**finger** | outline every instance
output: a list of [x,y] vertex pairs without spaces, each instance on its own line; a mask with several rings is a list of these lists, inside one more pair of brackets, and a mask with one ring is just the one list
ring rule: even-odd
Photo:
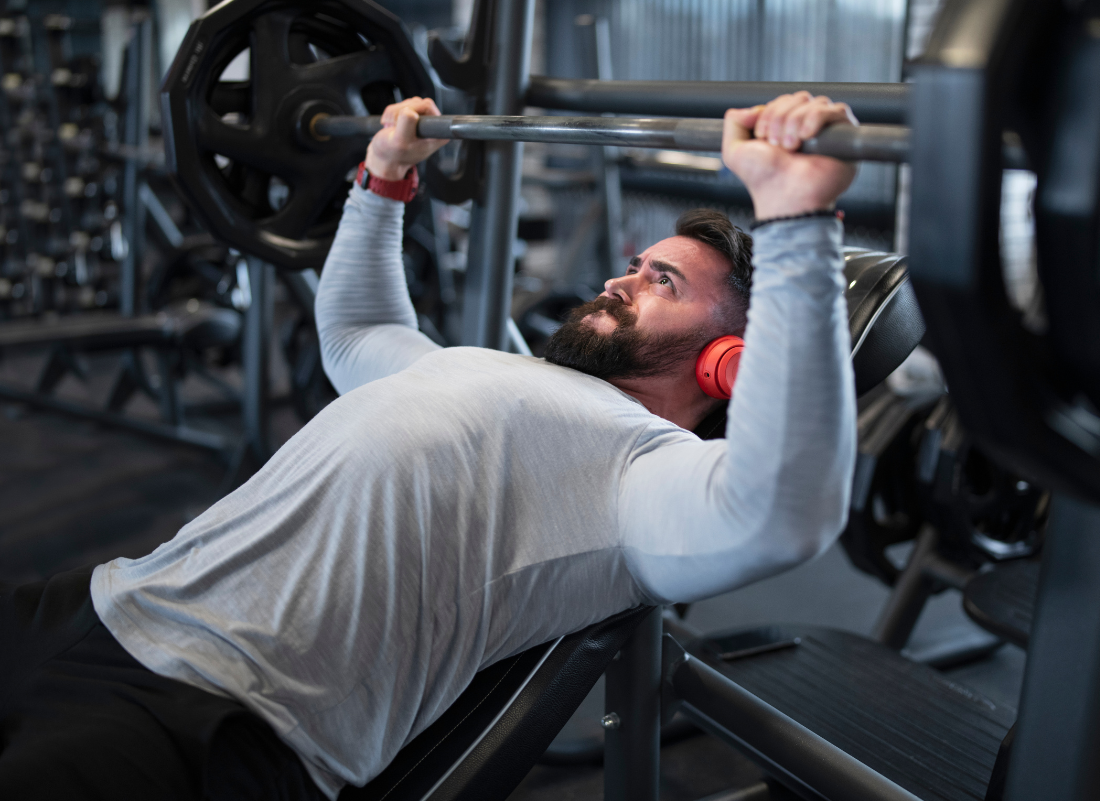
[[782,115],[790,107],[806,101],[811,98],[808,92],[803,91],[797,93],[779,96],[766,105],[757,120],[754,132],[757,139],[768,139],[773,122],[777,115]]
[[419,114],[411,107],[407,106],[402,109],[396,119],[396,137],[404,143],[407,144],[414,142],[417,138],[416,127],[419,120]]
[[831,103],[825,106],[815,107],[805,114],[801,120],[798,135],[801,140],[805,140],[817,135],[824,127],[836,123],[858,124],[847,105]]
[[409,107],[410,103],[418,98],[409,98],[393,104],[387,105],[382,114],[382,122],[384,126],[391,126],[395,124],[398,118],[405,108]]
[[417,98],[410,99],[409,107],[422,116],[439,116],[440,112],[434,101],[430,98]]
[[764,136],[771,145],[781,145],[788,115],[796,108],[805,104],[812,102],[812,96],[807,92],[803,91],[772,101],[774,103]]
[[799,146],[805,127],[805,121],[809,118],[817,118],[832,105],[828,98],[822,96],[815,98],[811,101],[791,109],[786,118],[781,139],[781,145],[786,148],[793,149]]

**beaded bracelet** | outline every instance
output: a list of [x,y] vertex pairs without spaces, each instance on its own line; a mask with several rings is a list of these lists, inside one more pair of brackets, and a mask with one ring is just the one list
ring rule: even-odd
[[841,210],[826,210],[822,209],[795,215],[775,217],[762,220],[754,220],[749,226],[750,230],[754,230],[766,224],[777,222],[822,217],[828,217],[843,220],[845,213]]

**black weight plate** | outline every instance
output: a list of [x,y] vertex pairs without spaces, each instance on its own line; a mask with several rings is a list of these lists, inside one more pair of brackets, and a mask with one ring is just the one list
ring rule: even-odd
[[[289,270],[320,269],[329,250],[355,166],[362,160],[367,139],[349,137],[317,142],[300,129],[317,112],[346,115],[376,114],[396,99],[417,95],[434,98],[434,86],[399,19],[368,0],[232,0],[216,6],[193,23],[163,83],[161,94],[167,164],[179,189],[214,234],[236,248]],[[220,81],[226,65],[248,48],[251,77],[246,81]]]

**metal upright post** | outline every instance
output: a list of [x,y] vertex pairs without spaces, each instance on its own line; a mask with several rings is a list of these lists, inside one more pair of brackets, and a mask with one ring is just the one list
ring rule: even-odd
[[[604,270],[600,278],[605,280],[615,276],[618,272],[616,267],[622,256],[622,193],[618,147],[606,146],[598,150],[598,173],[602,179],[601,193],[604,206]],[[601,81],[613,80],[610,29],[608,20],[603,17],[597,17],[592,26],[593,30],[597,68],[597,78]]]
[[662,665],[661,639],[662,635],[662,609],[658,606],[642,621],[606,671],[605,714],[602,723],[605,729],[604,764],[604,801],[657,801],[659,792],[660,720]]
[[145,207],[139,196],[139,162],[137,156],[147,151],[149,130],[148,85],[151,67],[151,19],[141,11],[142,17],[135,14],[133,36],[128,47],[127,72],[125,79],[127,103],[125,122],[124,141],[131,149],[125,165],[123,188],[123,231],[127,246],[120,273],[120,314],[127,317],[133,316],[140,311],[140,283],[141,259],[144,248]]
[[1060,495],[1053,499],[1032,634],[1029,643],[1027,664],[1016,737],[1011,752],[1006,797],[1007,801],[1031,801],[1038,798],[1077,801],[1100,798],[1100,761],[1096,760],[1100,739],[1100,530],[1100,507]]
[[242,347],[242,358],[244,369],[243,409],[244,443],[261,465],[270,455],[268,406],[269,402],[269,353],[273,311],[274,267],[256,257],[247,257],[250,302],[246,311]]
[[[508,341],[507,323],[511,313],[514,256],[513,250],[518,221],[518,204],[522,163],[522,142],[492,142],[486,144],[484,180],[480,196],[474,199],[467,266],[462,344],[505,349]],[[534,9],[534,0],[496,0],[489,77],[488,114],[517,115],[522,112],[528,82]]]

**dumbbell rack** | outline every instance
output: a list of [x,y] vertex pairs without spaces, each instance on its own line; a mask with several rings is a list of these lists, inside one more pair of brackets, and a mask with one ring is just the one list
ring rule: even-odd
[[0,128],[4,133],[0,154],[5,186],[0,193],[0,259],[0,315],[10,317],[102,307],[114,300],[111,279],[119,269],[110,245],[112,220],[119,215],[117,178],[111,168],[104,170],[96,154],[105,137],[106,108],[98,94],[99,78],[96,63],[88,57],[72,58],[68,35],[74,21],[58,14],[38,19],[25,16],[0,16],[0,69],[4,75],[0,103]]
[[[0,384],[0,397],[219,452],[230,461],[231,480],[248,452],[261,462],[267,457],[267,352],[270,339],[273,276],[262,262],[241,267],[251,281],[244,325],[229,319],[235,312],[203,306],[197,314],[189,308],[152,315],[146,307],[142,270],[147,222],[153,223],[169,249],[186,246],[185,237],[148,183],[149,176],[164,173],[163,151],[150,143],[150,102],[153,90],[153,20],[145,11],[133,11],[118,102],[103,97],[97,58],[73,55],[72,32],[87,22],[13,3],[0,9],[0,236],[0,348],[51,347],[51,353],[32,390]],[[198,326],[242,342],[246,386],[240,398],[245,436],[239,439],[186,425],[176,383],[186,339],[182,329]],[[53,390],[67,373],[84,376],[79,350],[121,350],[121,365],[104,407],[88,406],[56,397]],[[135,392],[145,393],[159,405],[160,422],[127,415],[124,407]],[[156,375],[148,376],[140,349],[151,348],[156,356]]]

